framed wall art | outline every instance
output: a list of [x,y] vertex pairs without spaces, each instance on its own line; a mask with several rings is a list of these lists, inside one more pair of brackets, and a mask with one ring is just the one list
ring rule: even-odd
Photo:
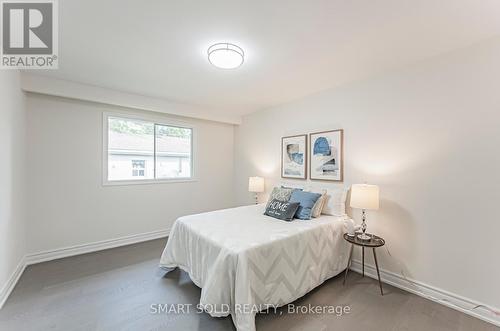
[[313,133],[309,134],[310,167],[309,168],[311,180],[343,181],[343,129],[335,130]]
[[307,175],[307,135],[290,136],[282,138],[281,155],[281,177],[285,178],[306,179]]

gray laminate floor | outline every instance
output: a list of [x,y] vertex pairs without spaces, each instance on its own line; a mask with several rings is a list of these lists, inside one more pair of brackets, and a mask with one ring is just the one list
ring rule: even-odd
[[[155,240],[149,242],[37,264],[27,268],[0,314],[0,330],[196,330],[234,330],[231,318],[213,318],[204,313],[176,314],[151,314],[151,304],[182,303],[198,304],[200,290],[190,280],[187,274],[177,270],[166,275],[156,266],[166,240]],[[386,295],[380,296],[377,283],[369,278],[362,278],[359,274],[351,273],[346,287],[342,287],[342,276],[335,277],[296,302],[297,305],[348,305],[352,311],[338,318],[335,314],[289,314],[285,308],[274,314],[259,314],[256,319],[257,330],[440,330],[500,330],[491,325],[456,311],[392,287],[385,285]]]

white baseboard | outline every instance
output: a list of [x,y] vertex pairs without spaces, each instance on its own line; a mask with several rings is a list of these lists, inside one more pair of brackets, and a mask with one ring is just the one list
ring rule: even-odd
[[170,229],[166,229],[164,230],[159,230],[140,234],[132,235],[91,243],[72,246],[28,254],[26,256],[26,264],[29,265],[72,256],[108,249],[132,244],[156,239],[168,236]]
[[2,308],[8,297],[14,288],[25,269],[29,265],[82,254],[108,249],[147,241],[167,237],[171,229],[165,229],[134,235],[127,236],[90,243],[61,248],[28,254],[23,257],[7,282],[0,292],[0,309]]
[[2,308],[10,294],[14,288],[25,269],[26,268],[25,257],[22,257],[21,260],[16,267],[4,286],[0,291],[0,309]]
[[[482,304],[473,300],[443,290],[412,279],[406,280],[403,276],[386,270],[380,269],[381,282],[386,283],[406,291],[428,299],[451,308],[480,319],[500,327],[500,317],[491,312],[487,309],[481,307],[472,310],[472,308]],[[365,275],[377,280],[376,270],[374,266],[365,263]],[[362,266],[361,261],[353,260],[350,269],[358,273],[362,273]],[[498,308],[492,307],[495,310],[500,311]]]

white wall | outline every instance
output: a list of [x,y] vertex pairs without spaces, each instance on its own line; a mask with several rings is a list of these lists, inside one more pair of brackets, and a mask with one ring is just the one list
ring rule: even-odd
[[19,75],[17,71],[0,70],[0,193],[0,307],[5,295],[7,283],[25,253],[24,200],[24,169],[25,147],[25,110],[24,105],[25,95],[20,91]]
[[28,93],[27,103],[28,119],[28,132],[27,139],[28,151],[27,170],[29,186],[29,208],[28,251],[31,253],[88,243],[169,228],[178,216],[233,206],[233,125],[201,120],[182,119],[195,125],[198,142],[195,169],[198,180],[193,182],[120,186],[102,186],[102,112],[111,112],[140,114],[168,119],[167,115],[136,111],[123,108],[88,102]]
[[[317,94],[295,102],[246,116],[242,125],[235,130],[235,182],[238,203],[251,203],[251,196],[246,192],[248,176],[259,175],[266,177],[268,190],[280,179],[280,137],[287,135],[341,128],[345,129],[345,185],[366,182],[381,185],[381,209],[368,214],[368,230],[385,237],[393,258],[380,250],[381,266],[385,269],[397,273],[403,268],[407,276],[422,282],[493,306],[500,307],[499,285],[500,269],[498,254],[500,250],[498,207],[500,200],[500,37],[475,46],[438,57],[404,70]],[[359,211],[354,211],[354,217],[359,220]],[[372,263],[371,254],[367,262]]]

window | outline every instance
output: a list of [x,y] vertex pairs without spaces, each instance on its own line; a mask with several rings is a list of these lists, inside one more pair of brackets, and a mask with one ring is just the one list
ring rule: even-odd
[[188,127],[179,126],[132,118],[105,115],[105,124],[107,132],[106,157],[105,178],[107,182],[117,182],[124,181],[143,182],[190,179],[193,177],[193,170],[192,155],[193,145],[192,141],[193,129]]

